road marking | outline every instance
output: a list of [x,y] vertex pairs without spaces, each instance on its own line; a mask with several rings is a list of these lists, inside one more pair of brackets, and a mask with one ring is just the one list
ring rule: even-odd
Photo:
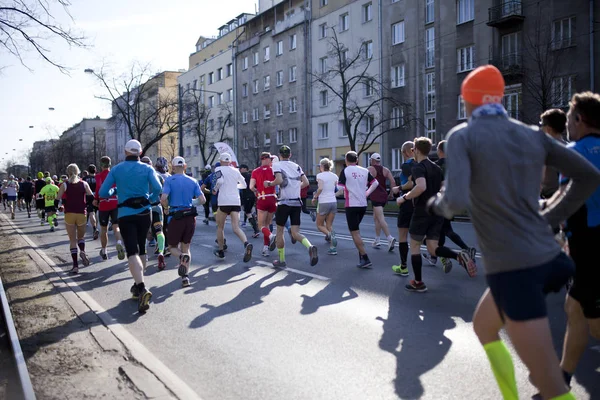
[[[330,281],[330,278],[316,274],[292,268],[287,267],[283,269],[280,270],[285,271],[287,271],[302,275],[323,281]],[[261,265],[268,267],[275,268],[270,262],[259,260],[255,263]]]
[[180,399],[186,399],[202,400],[191,388],[163,363],[118,322],[83,289],[74,281],[69,277],[65,275],[65,271],[54,263],[50,257],[19,228],[3,214],[2,216],[29,245],[50,267],[54,272],[58,278],[62,280],[102,321],[105,325],[123,344],[134,358],[151,372],[173,393]]

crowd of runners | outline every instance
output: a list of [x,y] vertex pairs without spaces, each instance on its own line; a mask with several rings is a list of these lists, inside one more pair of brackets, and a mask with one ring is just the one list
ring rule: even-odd
[[[454,128],[444,141],[437,143],[437,162],[430,160],[433,143],[423,136],[403,144],[401,151],[404,160],[398,180],[381,164],[381,155],[374,153],[367,168],[358,165],[358,153],[346,152],[344,168],[336,176],[331,159],[320,160],[312,202],[317,211],[307,210],[309,182],[301,166],[292,161],[291,147],[282,145],[277,156],[263,151],[259,164],[253,171],[246,165],[236,165],[231,153],[221,153],[215,166],[207,166],[200,182],[185,174],[186,160],[177,156],[169,163],[163,156],[154,161],[143,155],[141,143],[132,139],[125,145],[126,161],[112,167],[110,157],[101,157],[99,173],[93,164],[82,172],[72,163],[61,178],[40,172],[36,179],[17,180],[12,174],[2,185],[3,204],[14,220],[16,208],[26,211],[30,219],[34,199],[40,224],[48,223],[52,232],[58,224],[58,212],[64,212],[64,224],[70,240],[73,273],[79,273],[79,259],[86,267],[90,262],[85,250],[86,223],[92,227],[93,240],[101,239],[100,259],[108,260],[108,231],[112,230],[118,259],[127,261],[134,283],[130,291],[141,313],[148,310],[152,295],[143,282],[148,265],[147,247],[155,247],[158,271],[166,268],[165,256],[175,257],[183,288],[190,285],[191,243],[196,228],[197,206],[203,206],[205,224],[216,223],[215,257],[225,259],[227,247],[224,228],[229,216],[233,233],[243,245],[243,262],[249,262],[254,255],[254,247],[242,229],[248,220],[252,227],[252,238],[263,237],[261,256],[268,257],[277,249],[273,267],[286,268],[286,231],[291,243],[304,245],[311,267],[319,262],[318,248],[300,233],[301,213],[309,214],[329,245],[326,255],[337,256],[337,233],[332,226],[338,210],[338,199],[344,199],[345,219],[358,255],[357,268],[373,267],[360,233],[360,225],[371,202],[376,233],[372,248],[382,247],[382,231],[390,253],[399,247],[399,263],[391,267],[394,274],[409,276],[409,255],[414,278],[406,284],[406,291],[427,292],[422,273],[423,259],[434,266],[439,259],[444,272],[451,272],[454,260],[472,277],[477,276],[476,251],[452,230],[452,218],[469,210],[482,253],[488,286],[475,312],[473,323],[505,399],[519,399],[511,357],[498,332],[505,327],[517,352],[530,371],[530,378],[544,399],[574,399],[567,386],[586,347],[590,333],[600,339],[600,269],[594,266],[593,248],[600,238],[600,96],[589,92],[573,95],[568,114],[555,108],[542,114],[539,128],[510,119],[502,105],[504,81],[497,68],[486,66],[475,69],[461,84],[469,121]],[[561,361],[553,350],[544,295],[563,288],[570,283],[565,307],[569,318]],[[385,221],[384,208],[391,200],[397,204],[397,239]],[[446,237],[462,249],[457,252],[445,246]],[[428,251],[421,255],[422,243]]]

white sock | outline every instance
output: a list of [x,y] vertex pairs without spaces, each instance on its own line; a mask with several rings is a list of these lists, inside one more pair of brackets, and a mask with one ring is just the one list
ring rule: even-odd
[[394,239],[392,235],[389,235],[387,238],[389,242],[390,240],[390,242]]
[[375,239],[376,242],[380,241],[380,236],[376,236]]
[[122,244],[122,241],[121,240],[117,240],[117,244]]

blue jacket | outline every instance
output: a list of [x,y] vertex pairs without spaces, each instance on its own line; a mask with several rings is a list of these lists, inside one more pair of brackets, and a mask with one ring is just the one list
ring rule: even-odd
[[[120,204],[130,198],[145,197],[151,203],[158,202],[162,187],[159,180],[153,168],[150,166],[139,161],[139,157],[127,157],[125,161],[112,168],[107,176],[100,189],[98,197],[107,198],[114,194],[113,184],[116,184],[118,202]],[[136,209],[128,207],[119,207],[118,214],[119,218],[138,214],[150,210],[151,206]]]

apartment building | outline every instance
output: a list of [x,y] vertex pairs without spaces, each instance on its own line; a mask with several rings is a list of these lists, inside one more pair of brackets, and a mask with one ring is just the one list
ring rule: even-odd
[[214,164],[217,154],[211,146],[217,142],[225,142],[234,148],[234,124],[235,120],[234,99],[234,73],[233,44],[244,28],[239,27],[252,18],[253,14],[242,14],[219,28],[218,36],[211,38],[200,36],[196,45],[196,51],[189,56],[189,69],[178,77],[178,83],[183,106],[181,118],[184,122],[182,132],[182,153],[186,160],[188,167],[187,172],[199,179],[202,169],[208,164]]
[[259,164],[259,156],[262,151],[276,152],[282,144],[290,145],[292,152],[292,159],[307,169],[312,163],[310,132],[305,128],[309,125],[309,71],[308,54],[310,39],[308,35],[310,12],[305,6],[305,0],[291,0],[279,3],[257,15],[242,26],[244,30],[234,48],[235,57],[236,119],[238,160],[253,167]]
[[[66,143],[72,148],[73,154],[80,156],[78,160],[74,160],[73,162],[86,160],[87,164],[96,163],[103,154],[105,147],[105,135],[107,127],[107,119],[103,119],[98,116],[94,118],[83,118],[82,120],[63,132],[60,137],[60,140]],[[80,165],[80,168],[84,168],[88,165]]]
[[469,71],[480,65],[494,64],[502,71],[507,85],[504,103],[511,116],[531,124],[538,123],[540,112],[553,107],[567,108],[569,98],[577,91],[594,89],[594,82],[600,78],[600,69],[592,67],[600,52],[599,46],[592,46],[600,40],[593,28],[593,21],[600,18],[600,10],[593,2],[578,0],[567,2],[555,0],[540,2],[533,1],[465,0],[448,1],[434,0],[382,0],[386,11],[382,17],[383,41],[382,68],[389,76],[388,81],[394,98],[404,106],[398,107],[384,102],[384,115],[389,115],[391,131],[386,136],[384,158],[392,170],[399,173],[401,160],[400,148],[403,142],[418,136],[426,136],[438,143],[454,125],[467,120],[460,93],[460,86]]

